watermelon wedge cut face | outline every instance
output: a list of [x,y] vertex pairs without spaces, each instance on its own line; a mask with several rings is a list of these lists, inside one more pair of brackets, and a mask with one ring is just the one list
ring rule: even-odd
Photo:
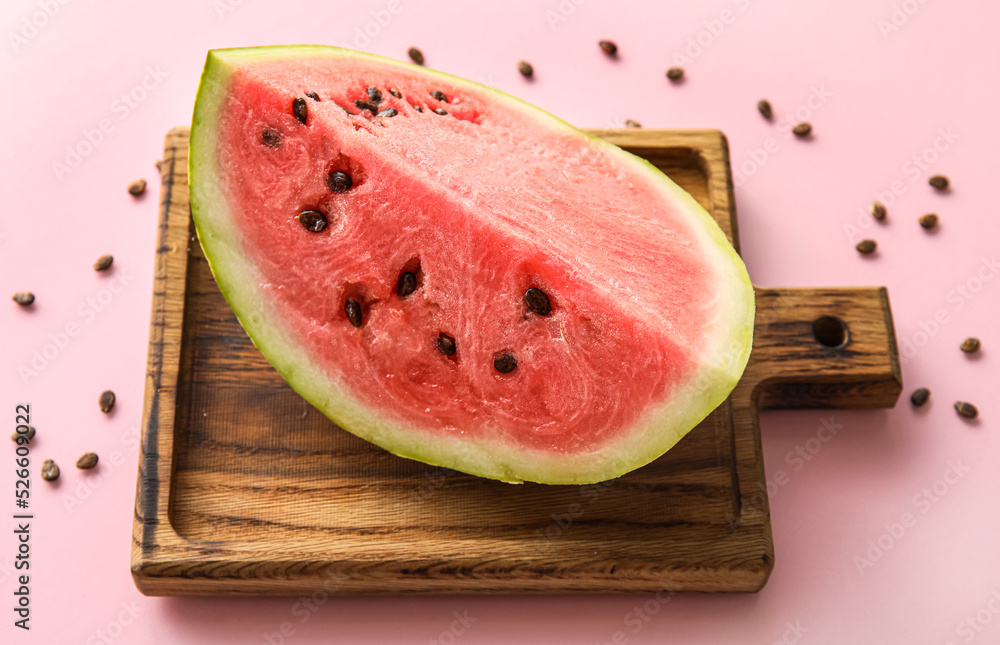
[[700,205],[653,166],[508,95],[466,80],[376,56],[331,47],[289,46],[210,51],[193,115],[189,172],[192,210],[200,241],[222,292],[254,343],[296,391],[345,429],[400,456],[507,482],[578,484],[608,480],[644,465],[665,452],[724,400],[743,373],[751,347],[755,300],[745,267],[721,230]]

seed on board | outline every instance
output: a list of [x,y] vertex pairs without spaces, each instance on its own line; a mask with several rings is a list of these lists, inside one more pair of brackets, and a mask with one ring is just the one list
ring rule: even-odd
[[856,246],[857,251],[861,253],[866,255],[871,254],[875,252],[877,247],[877,243],[873,240],[869,239],[865,239],[858,243]]
[[368,87],[366,91],[370,102],[377,105],[382,101],[382,95],[380,91],[375,87]]
[[116,399],[114,392],[107,389],[106,391],[102,392],[99,398],[99,405],[102,412],[109,413],[114,407]]
[[533,77],[533,66],[526,61],[521,60],[523,61],[519,61],[517,66],[519,73],[526,77]]
[[262,130],[261,141],[267,146],[271,148],[278,148],[281,144],[281,136],[278,131],[270,128]]
[[145,179],[139,179],[130,183],[127,190],[129,194],[136,197],[141,196],[145,192],[147,184]]
[[429,93],[436,100],[445,102],[449,102],[447,97],[443,92],[436,90]]
[[761,115],[766,119],[770,120],[773,114],[772,107],[769,101],[765,99],[760,99],[757,104],[757,107]]
[[46,459],[43,463],[41,470],[41,475],[44,481],[54,481],[58,479],[60,472],[58,467],[52,459]]
[[448,112],[441,108],[435,108],[437,109],[433,110],[435,114],[442,115],[446,115],[449,113]]
[[355,100],[354,103],[358,109],[362,110],[369,110],[373,114],[379,112],[378,106],[370,102],[359,100]]
[[410,47],[408,50],[408,55],[413,62],[419,65],[423,65],[425,60],[423,54],[421,50],[415,47]]
[[402,99],[402,93],[398,90],[393,88],[389,88],[389,93],[393,96],[398,99]]
[[327,217],[321,212],[314,210],[304,210],[298,216],[298,220],[307,231],[317,233],[326,229],[328,224]]
[[347,299],[344,309],[346,317],[354,327],[361,327],[363,321],[362,318],[362,312],[360,304],[355,299]]
[[293,114],[298,121],[304,125],[307,125],[308,115],[308,108],[305,99],[300,97],[296,97],[293,102],[292,109]]
[[506,351],[498,353],[494,357],[494,367],[500,374],[508,374],[516,368],[518,363],[516,357],[511,353]]
[[523,300],[528,309],[534,313],[543,316],[549,316],[552,312],[550,300],[545,292],[537,288],[528,288],[525,293]]
[[807,122],[800,122],[792,128],[792,133],[799,137],[805,137],[811,134],[812,128],[811,124]]
[[377,114],[377,116],[382,117],[393,117],[397,115],[398,111],[394,108],[389,108],[382,111]]
[[415,273],[408,271],[401,273],[397,281],[397,285],[396,290],[397,294],[400,298],[404,298],[412,294],[417,289],[417,281]]
[[96,271],[102,271],[106,270],[112,266],[113,260],[113,256],[109,254],[106,254],[99,257],[97,261],[94,263],[93,268]]
[[11,440],[17,443],[20,437],[24,437],[27,442],[34,438],[36,431],[34,427],[29,425],[26,432],[20,432],[16,430],[11,434]]
[[968,402],[958,401],[954,405],[956,411],[963,417],[971,419],[975,419],[978,415],[978,411],[976,407]]
[[933,213],[923,215],[917,219],[921,227],[925,229],[932,229],[937,225],[938,221],[938,215]]
[[35,300],[34,294],[30,292],[17,292],[12,296],[12,300],[18,304],[18,305],[25,306],[31,305]]
[[76,461],[76,467],[80,469],[93,469],[97,464],[99,459],[97,454],[92,452],[86,452]]
[[885,206],[880,202],[876,201],[871,204],[869,211],[873,217],[877,220],[881,221],[885,220],[887,213]]
[[950,184],[949,180],[946,176],[942,175],[934,175],[928,179],[928,183],[933,187],[939,190],[946,190]]
[[627,119],[625,122],[626,127],[633,128],[640,128],[642,127],[640,123],[639,122],[632,119]]
[[684,75],[685,70],[680,67],[670,67],[666,72],[666,76],[669,80],[673,81],[677,81],[682,79]]
[[600,40],[598,44],[602,51],[607,54],[611,56],[616,55],[618,50],[617,45],[613,41],[607,40]]
[[912,393],[910,399],[913,406],[918,407],[923,406],[927,401],[929,399],[930,393],[929,389],[925,388],[919,388]]
[[319,96],[316,92],[312,91],[306,93],[306,96],[318,102],[321,100]]
[[328,174],[327,184],[330,190],[336,193],[342,193],[347,191],[353,186],[353,181],[350,175],[342,171],[334,171]]
[[445,356],[453,356],[456,352],[456,346],[454,338],[449,335],[442,332],[440,333],[435,342],[438,350]]
[[979,351],[981,346],[980,340],[975,337],[969,337],[962,342],[960,346],[961,351],[968,353],[975,353]]

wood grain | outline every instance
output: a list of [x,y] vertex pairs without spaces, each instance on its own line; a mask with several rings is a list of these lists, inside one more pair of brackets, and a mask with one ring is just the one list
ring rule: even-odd
[[[167,135],[132,553],[132,576],[142,593],[158,595],[360,593],[529,593],[679,591],[757,591],[765,584],[774,564],[757,410],[762,407],[888,407],[895,403],[902,385],[885,289],[758,289],[757,332],[749,369],[731,397],[668,453],[649,465],[612,482],[589,486],[507,485],[396,457],[341,430],[292,391],[252,345],[220,294],[193,231],[187,192],[187,128],[176,128]],[[717,131],[603,130],[595,133],[653,162],[703,204],[738,245],[726,139]],[[846,323],[850,339],[841,347],[827,347],[815,340],[813,321],[831,315]]]

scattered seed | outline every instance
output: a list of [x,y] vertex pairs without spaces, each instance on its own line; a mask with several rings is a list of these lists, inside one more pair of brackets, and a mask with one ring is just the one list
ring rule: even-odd
[[423,111],[423,107],[419,105],[413,105],[414,109],[418,112],[422,113]]
[[873,217],[877,220],[881,221],[885,220],[887,213],[885,206],[881,202],[875,201],[870,205],[869,211]]
[[969,337],[962,342],[960,346],[961,351],[968,353],[974,353],[978,352],[981,346],[980,340],[975,337]]
[[99,459],[97,454],[92,452],[86,452],[76,461],[76,467],[80,469],[93,469],[97,464]]
[[52,459],[46,459],[43,463],[41,470],[41,475],[44,481],[54,481],[58,479],[60,472],[58,467]]
[[680,67],[671,67],[666,71],[666,75],[669,80],[673,81],[677,81],[682,79],[684,75],[684,69]]
[[296,97],[293,102],[292,109],[293,114],[298,121],[304,125],[307,125],[308,115],[308,108],[304,98]]
[[375,87],[368,87],[366,91],[370,102],[377,105],[382,101],[382,95],[380,91]]
[[341,171],[333,171],[328,176],[327,183],[330,190],[336,193],[342,193],[347,191],[352,187],[353,183],[351,176],[345,172]]
[[545,292],[537,288],[528,288],[525,293],[523,300],[528,309],[534,313],[543,316],[549,316],[552,312],[550,300]]
[[363,321],[362,318],[362,312],[360,304],[355,299],[348,299],[345,304],[344,310],[347,318],[354,327],[361,327]]
[[94,263],[93,268],[96,271],[103,271],[108,269],[112,265],[113,261],[113,256],[109,254],[105,254],[98,258],[98,260]]
[[327,217],[321,212],[314,210],[304,210],[298,216],[298,220],[307,231],[317,233],[326,229],[328,224]]
[[408,271],[401,273],[398,279],[396,289],[398,297],[404,298],[412,294],[417,289],[417,281],[415,273]]
[[857,251],[861,253],[866,255],[874,253],[877,247],[877,243],[873,240],[869,239],[865,239],[858,243],[856,246]]
[[525,77],[529,78],[533,76],[533,66],[526,61],[518,61],[518,71]]
[[312,91],[306,93],[306,96],[318,102],[321,100],[319,96],[316,92]]
[[362,110],[369,110],[373,114],[379,112],[378,106],[370,102],[359,100],[355,100],[354,103],[358,109]]
[[141,196],[145,192],[147,184],[145,179],[138,179],[129,184],[128,189],[129,194],[136,197]]
[[770,120],[773,114],[772,107],[769,101],[765,99],[760,99],[757,104],[757,107],[761,115],[766,119]]
[[113,391],[109,390],[102,392],[99,398],[99,405],[102,412],[109,413],[114,407],[116,400],[115,395]]
[[920,226],[926,229],[931,229],[935,227],[938,222],[938,218],[937,214],[930,213],[921,216],[918,220]]
[[514,370],[517,366],[517,358],[511,353],[506,351],[496,354],[494,357],[494,366],[497,371],[502,374],[508,374]]
[[35,297],[33,293],[29,292],[16,292],[12,297],[13,301],[22,306],[26,306],[31,305],[35,301]]
[[393,96],[398,99],[402,99],[402,93],[398,90],[393,88],[389,88],[389,93]]
[[456,352],[456,346],[454,338],[442,332],[439,335],[436,340],[436,346],[441,353],[446,356],[453,356]]
[[263,129],[261,137],[263,143],[270,148],[278,148],[281,144],[281,136],[278,131],[270,128],[268,128],[264,130]]
[[415,47],[410,47],[408,51],[408,55],[413,62],[419,65],[423,65],[425,60],[422,51]]
[[27,432],[21,433],[16,430],[11,434],[11,440],[17,443],[20,437],[24,437],[26,441],[30,441],[35,435],[36,431],[34,427],[29,425]]
[[949,186],[950,183],[948,178],[943,175],[934,175],[928,179],[928,183],[933,187],[939,190],[946,190]]
[[598,44],[602,51],[607,54],[611,56],[615,56],[618,50],[617,45],[613,41],[607,40],[600,40]]
[[929,399],[930,393],[929,389],[925,388],[919,388],[912,393],[910,399],[913,406],[918,407],[923,406],[927,401]]
[[640,128],[642,127],[640,123],[639,122],[632,119],[627,119],[625,122],[626,127],[633,128]]
[[958,401],[954,405],[956,411],[963,417],[971,419],[975,419],[978,415],[978,411],[976,407],[968,402]]
[[811,134],[812,128],[811,124],[807,122],[800,122],[792,128],[792,133],[799,137],[805,137]]
[[446,115],[449,113],[448,112],[441,108],[435,108],[437,109],[433,110],[435,114],[442,115]]
[[393,117],[397,115],[398,111],[394,108],[389,108],[382,111],[377,114],[377,116],[382,117]]
[[445,102],[449,102],[448,98],[444,93],[437,90],[435,90],[429,93],[436,100]]

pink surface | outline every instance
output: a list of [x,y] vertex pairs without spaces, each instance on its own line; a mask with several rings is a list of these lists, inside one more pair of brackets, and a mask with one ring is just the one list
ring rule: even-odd
[[[997,368],[1000,223],[996,203],[1000,43],[994,33],[1000,6],[986,3],[749,0],[632,4],[579,0],[485,3],[391,0],[355,3],[212,0],[159,3],[5,0],[0,15],[4,32],[0,220],[0,295],[31,289],[39,298],[33,310],[0,306],[0,404],[12,431],[16,402],[30,402],[38,437],[32,445],[31,632],[14,627],[13,447],[0,471],[0,591],[4,599],[0,643],[383,643],[733,643],[986,643],[1000,641],[1000,447]],[[933,391],[930,404],[916,413],[904,399],[894,411],[769,413],[763,418],[763,442],[771,499],[777,565],[768,586],[756,596],[677,596],[664,605],[651,596],[545,597],[337,598],[310,605],[296,599],[166,599],[141,597],[129,576],[129,549],[155,237],[157,171],[164,132],[188,120],[205,49],[287,42],[345,44],[400,58],[413,43],[423,48],[429,66],[496,85],[581,126],[620,125],[629,117],[648,127],[716,127],[728,133],[735,168],[743,250],[751,275],[759,285],[888,285],[904,362],[906,393],[925,385]],[[875,225],[859,214],[877,194],[889,207],[889,220]],[[45,457],[57,459],[64,473],[56,486],[40,481],[37,470]],[[788,135],[789,123],[805,118],[814,123],[814,139],[800,142]],[[964,422],[950,407],[959,398],[979,405],[980,421]],[[103,457],[96,472],[77,472],[72,462],[88,449]],[[685,57],[686,81],[673,86],[662,74],[677,56]],[[879,255],[862,259],[852,247],[861,234],[878,239]],[[115,414],[103,416],[95,402],[105,387],[119,394]],[[150,180],[152,192],[136,202],[123,189],[140,175]],[[970,359],[956,348],[967,334],[983,339],[983,354]],[[939,195],[925,183],[934,171],[949,175],[955,188]],[[928,235],[915,222],[926,211],[940,214],[940,230]],[[595,47],[599,37],[617,40],[622,55],[611,61]],[[115,270],[99,275],[89,268],[102,253],[115,254]],[[764,122],[753,105],[764,96],[775,105],[775,123]],[[537,79],[527,83],[515,70],[521,57],[534,63]]]

